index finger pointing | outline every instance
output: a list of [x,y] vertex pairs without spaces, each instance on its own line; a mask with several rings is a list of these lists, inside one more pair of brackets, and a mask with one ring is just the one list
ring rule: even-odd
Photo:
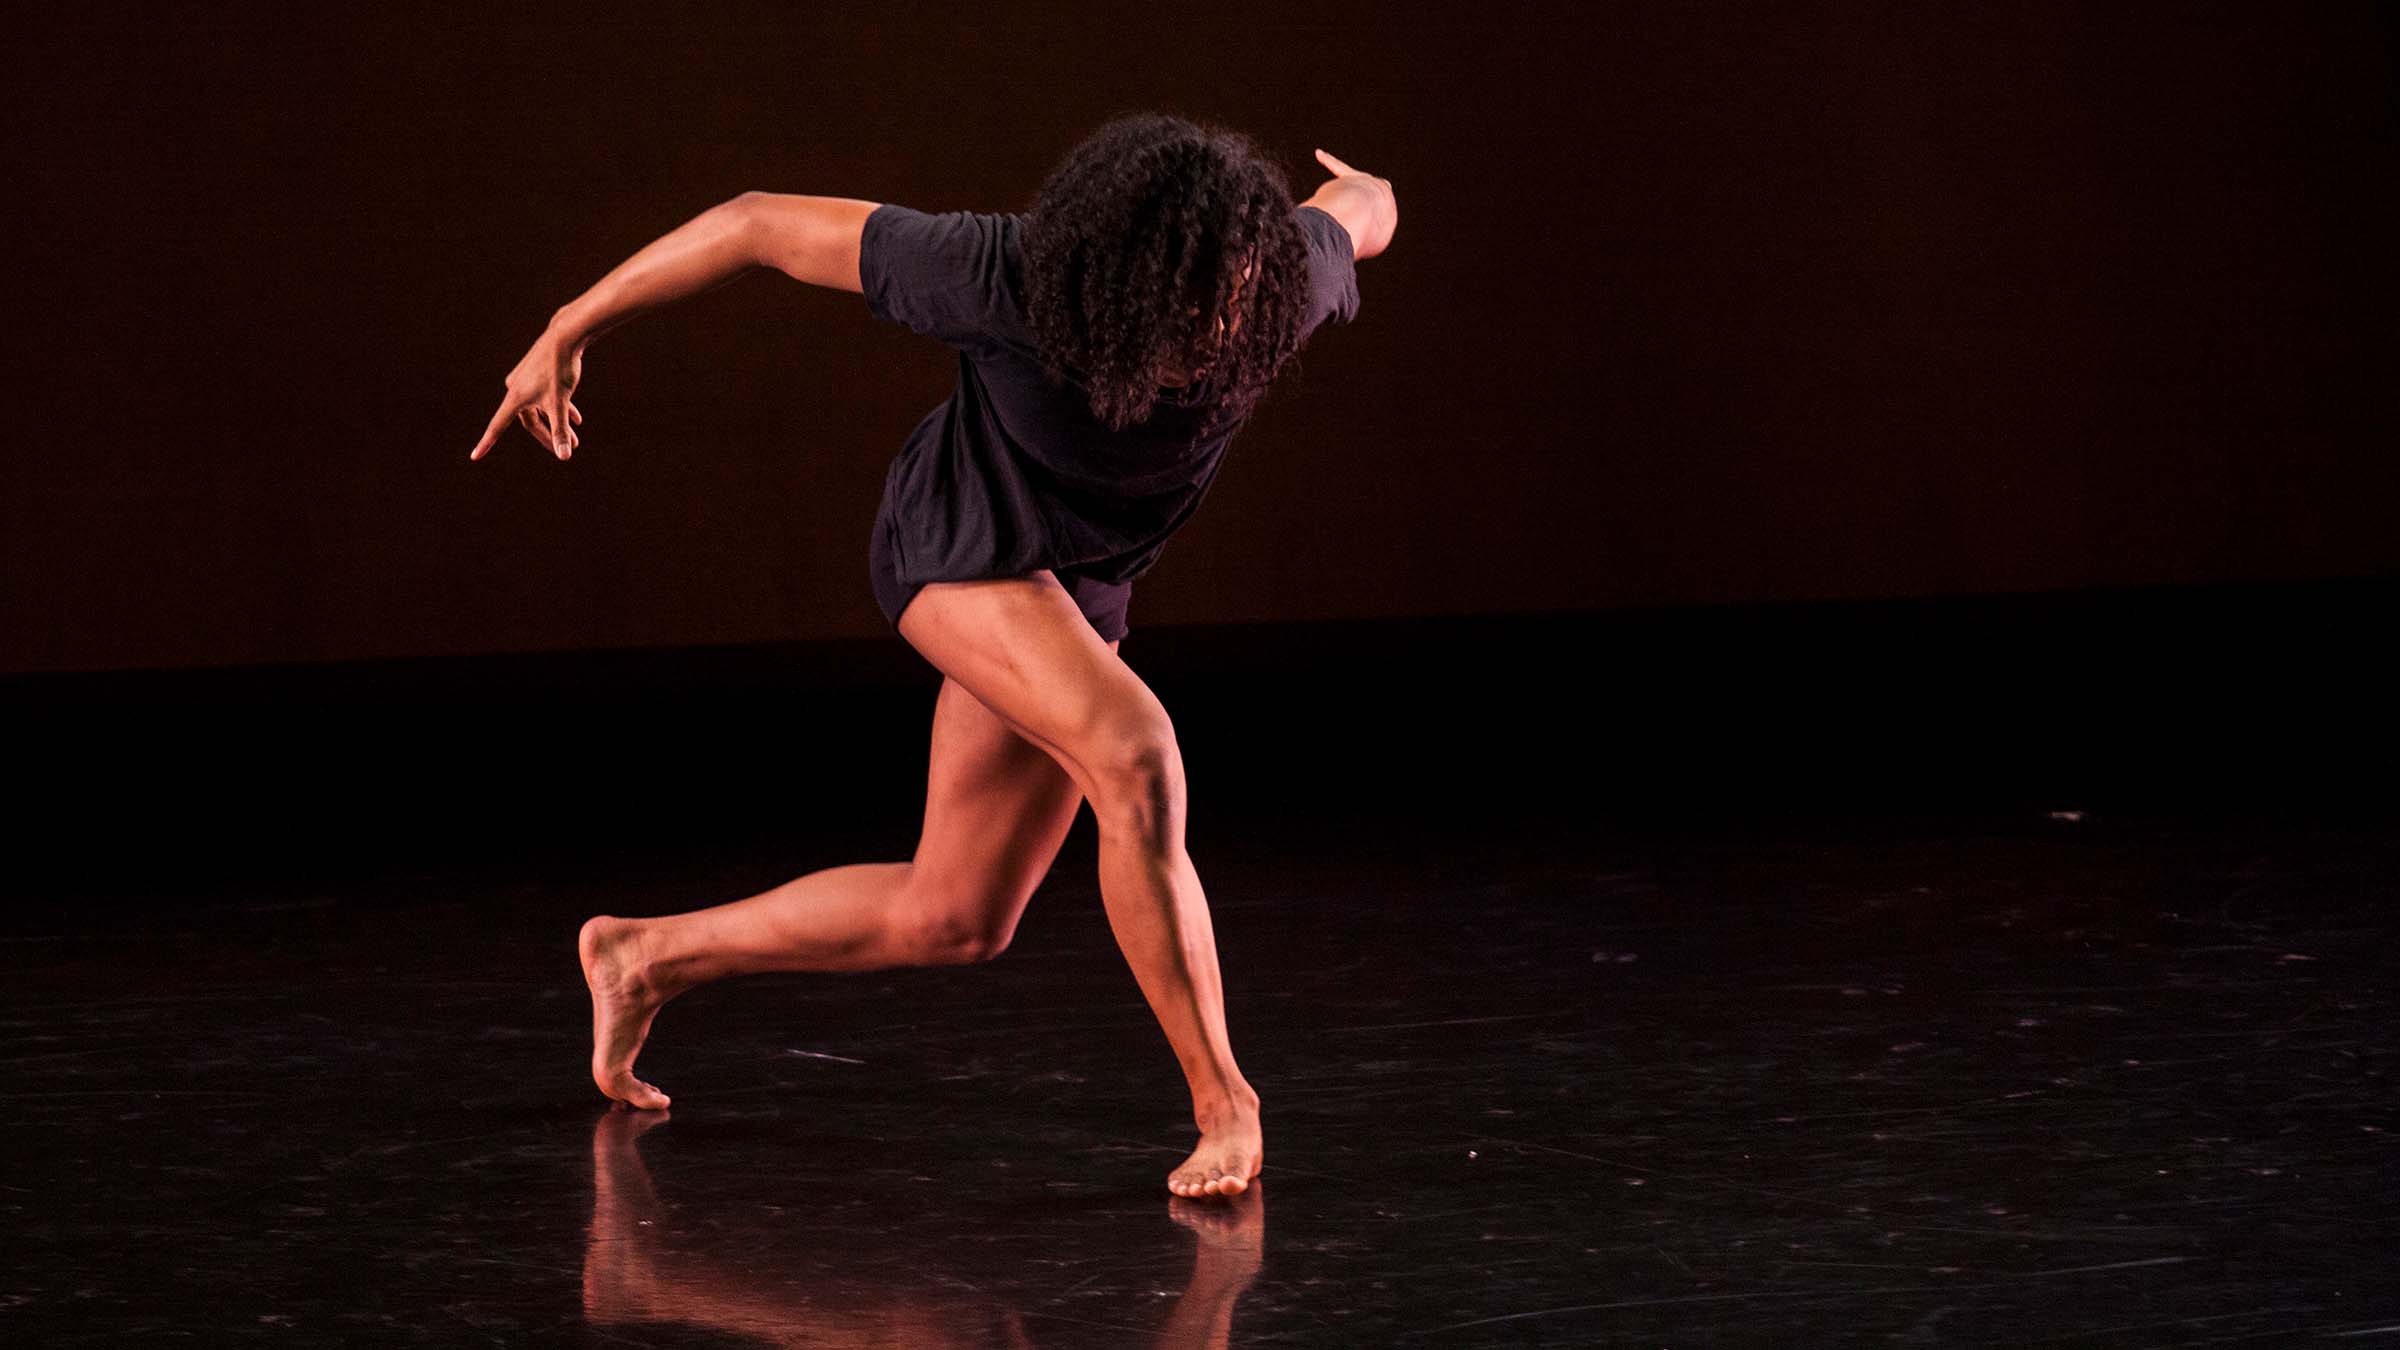
[[504,398],[502,405],[470,454],[470,460],[478,460],[486,454],[511,416],[512,411]]

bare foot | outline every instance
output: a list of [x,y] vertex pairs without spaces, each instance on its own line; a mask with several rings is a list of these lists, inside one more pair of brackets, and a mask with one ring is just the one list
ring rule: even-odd
[[1224,1203],[1210,1203],[1205,1197],[1197,1201],[1178,1199],[1170,1202],[1168,1217],[1199,1237],[1198,1253],[1256,1254],[1262,1251],[1265,1226],[1265,1187],[1254,1180],[1248,1190]]
[[1168,1178],[1168,1188],[1176,1195],[1192,1198],[1218,1195],[1233,1196],[1243,1192],[1258,1175],[1263,1163],[1263,1137],[1258,1109],[1254,1104],[1230,1110],[1211,1127],[1204,1127],[1200,1145]]
[[636,942],[636,922],[609,916],[596,916],[583,924],[578,938],[579,955],[593,1006],[593,1048],[591,1068],[594,1081],[605,1095],[641,1109],[665,1109],[671,1099],[653,1086],[634,1077],[631,1070],[656,1013],[666,1000],[647,980]]

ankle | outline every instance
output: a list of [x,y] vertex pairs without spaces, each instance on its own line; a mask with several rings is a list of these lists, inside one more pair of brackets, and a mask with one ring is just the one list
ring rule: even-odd
[[1239,1082],[1231,1088],[1204,1098],[1195,1098],[1195,1122],[1203,1132],[1230,1125],[1256,1123],[1260,1114],[1260,1096],[1245,1082]]
[[627,919],[619,921],[612,954],[623,979],[643,996],[654,996],[667,992],[674,982],[672,964],[661,951],[655,919]]

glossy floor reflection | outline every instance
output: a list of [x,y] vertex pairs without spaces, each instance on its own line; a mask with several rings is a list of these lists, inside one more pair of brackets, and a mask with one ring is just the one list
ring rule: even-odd
[[572,939],[584,913],[657,913],[754,892],[801,870],[860,858],[858,839],[790,839],[743,853],[595,845],[572,861],[389,870],[343,887],[22,906],[8,934],[5,1216],[12,1236],[0,1316],[8,1344],[107,1344],[168,1335],[208,1342],[879,1346],[1835,1344],[2026,1345],[2374,1344],[2400,1333],[2394,897],[2400,841],[2385,828],[2040,816],[1805,826],[1533,825],[1501,832],[1195,819],[1191,846],[1214,905],[1236,1047],[1264,1098],[1268,1160],[1258,1188],[1232,1204],[1172,1198],[1162,1180],[1193,1139],[1179,1078],[1098,906],[1087,816],[1004,956],[981,967],[737,980],[695,992],[662,1012],[642,1069],[676,1099],[671,1113],[609,1111],[584,1076],[586,1009]]

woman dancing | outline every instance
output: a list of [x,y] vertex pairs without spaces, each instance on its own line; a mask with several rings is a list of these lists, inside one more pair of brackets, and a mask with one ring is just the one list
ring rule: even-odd
[[1240,132],[1149,112],[1112,120],[1065,155],[1026,214],[922,211],[850,198],[744,192],[647,245],[562,309],[506,379],[506,396],[469,458],[482,459],[513,419],[564,461],[580,442],[574,394],[587,344],[634,313],[711,288],[752,266],[776,267],[803,282],[861,293],[870,312],[958,350],[956,390],[918,424],[889,469],[867,552],[874,598],[899,635],[939,670],[923,831],[911,861],[837,865],[730,904],[659,918],[592,917],[578,937],[593,1009],[592,1078],[606,1095],[637,1108],[665,1108],[670,1098],[631,1071],[657,1010],[679,994],[720,977],[766,971],[854,971],[987,960],[1004,949],[1085,800],[1097,821],[1100,886],[1109,923],[1187,1077],[1201,1142],[1166,1183],[1180,1197],[1245,1191],[1264,1160],[1259,1099],[1230,1050],[1210,914],[1184,840],[1186,789],[1174,729],[1158,697],[1118,656],[1131,586],[1206,495],[1232,435],[1314,328],[1354,318],[1359,302],[1354,263],[1386,249],[1397,224],[1392,185],[1317,150],[1331,178],[1295,208],[1283,173]]

